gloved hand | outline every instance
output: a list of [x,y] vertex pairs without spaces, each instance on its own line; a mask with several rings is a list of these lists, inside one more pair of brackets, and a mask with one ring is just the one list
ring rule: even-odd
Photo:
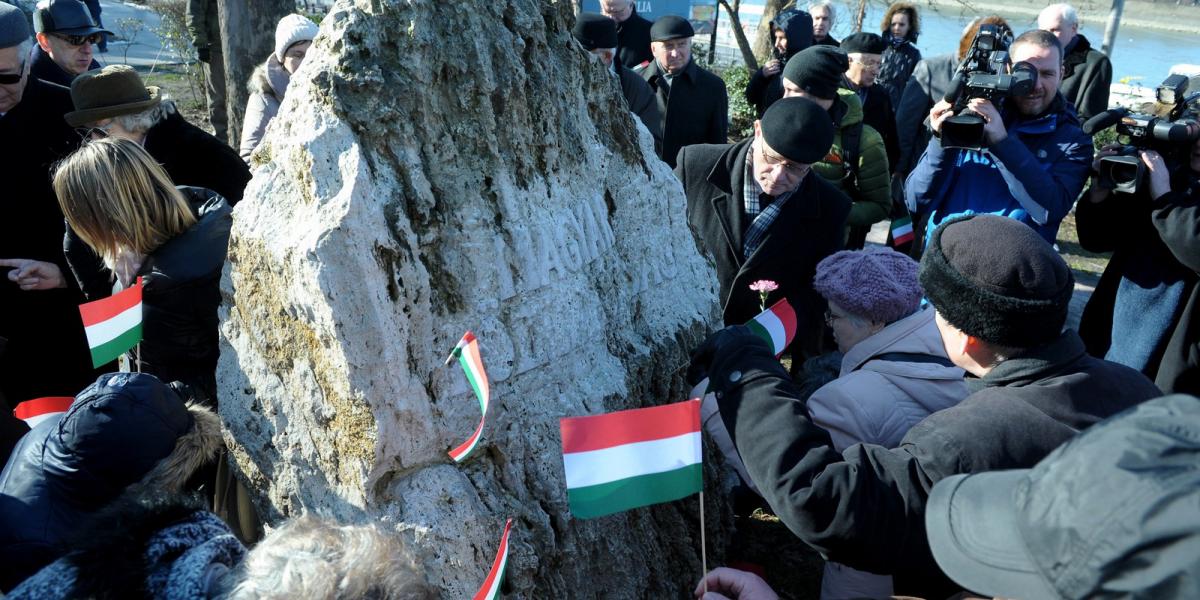
[[710,368],[715,358],[729,352],[755,345],[758,345],[769,353],[771,350],[766,341],[742,324],[727,327],[712,334],[698,347],[691,353],[690,362],[686,375],[688,384],[694,386],[709,375]]
[[211,58],[211,54],[210,47],[206,46],[204,47],[200,47],[196,49],[199,62],[209,63]]

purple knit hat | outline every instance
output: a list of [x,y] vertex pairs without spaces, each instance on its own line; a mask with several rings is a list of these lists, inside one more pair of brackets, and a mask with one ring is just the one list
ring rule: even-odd
[[835,303],[853,315],[875,322],[891,323],[912,314],[918,309],[923,293],[918,281],[918,263],[909,257],[889,248],[873,247],[858,251],[840,251],[827,257],[817,265],[813,288],[829,301]]

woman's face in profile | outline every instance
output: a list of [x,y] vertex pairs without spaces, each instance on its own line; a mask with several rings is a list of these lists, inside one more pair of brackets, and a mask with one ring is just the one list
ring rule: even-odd
[[283,66],[290,74],[294,74],[304,60],[307,50],[311,45],[311,41],[304,41],[291,45],[286,51],[284,55]]

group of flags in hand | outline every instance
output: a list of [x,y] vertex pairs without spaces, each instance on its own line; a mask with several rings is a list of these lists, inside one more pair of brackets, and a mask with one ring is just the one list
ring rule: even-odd
[[[677,403],[596,415],[561,418],[560,427],[566,490],[571,513],[578,518],[594,518],[654,504],[677,500],[702,492],[701,398],[707,391],[707,378],[693,389],[693,398]],[[142,339],[142,282],[140,277],[134,285],[110,297],[79,306],[95,368],[108,363],[135,347]],[[457,358],[479,403],[482,416],[472,435],[447,453],[457,464],[466,460],[478,446],[484,430],[491,399],[490,388],[476,336],[468,330],[456,345],[445,363]],[[796,314],[786,299],[781,300],[746,324],[780,355],[796,334]],[[47,397],[21,402],[13,412],[32,428],[46,419],[57,418],[69,409],[73,397]],[[512,518],[506,521],[496,558],[474,600],[490,600],[499,596],[509,552]]]

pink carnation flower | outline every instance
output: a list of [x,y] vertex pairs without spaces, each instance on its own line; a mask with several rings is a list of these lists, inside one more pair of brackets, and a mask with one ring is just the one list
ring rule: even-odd
[[766,294],[778,290],[778,286],[777,283],[771,280],[757,280],[750,284],[750,289],[761,294]]

